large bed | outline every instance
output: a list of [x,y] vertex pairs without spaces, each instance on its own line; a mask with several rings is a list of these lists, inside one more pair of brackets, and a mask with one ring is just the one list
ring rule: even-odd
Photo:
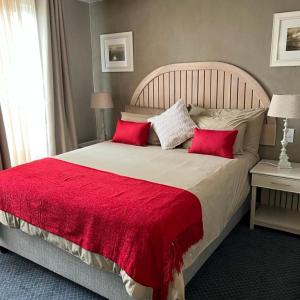
[[[163,150],[158,146],[140,147],[115,143],[109,141],[56,156],[56,159],[132,178],[144,180],[186,190],[194,194],[201,202],[203,218],[204,237],[185,253],[182,272],[175,274],[173,282],[169,286],[168,299],[184,299],[184,287],[192,278],[207,259],[240,220],[248,209],[249,180],[248,173],[250,169],[258,160],[258,154],[246,152],[231,159],[206,155],[191,155],[184,149]],[[75,244],[56,235],[42,230],[6,212],[0,211],[0,245],[45,267],[109,299],[152,299],[152,289],[138,283],[114,262],[102,256],[84,249]],[[137,88],[130,103],[132,107],[140,108],[167,109],[180,97],[188,104],[194,104],[209,108],[268,108],[270,100],[260,85],[248,74],[239,68],[223,63],[208,63],[188,63],[165,66],[149,74]],[[264,123],[261,140],[262,144],[273,145],[276,129],[275,119],[267,118]]]

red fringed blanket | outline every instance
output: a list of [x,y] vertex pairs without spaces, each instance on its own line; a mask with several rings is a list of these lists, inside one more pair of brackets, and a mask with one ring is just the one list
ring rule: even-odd
[[117,263],[133,279],[146,286],[153,287],[155,299],[165,299],[167,295],[168,284],[172,281],[172,275],[174,270],[180,271],[183,262],[182,258],[184,253],[203,236],[202,215],[200,201],[191,193],[181,189],[141,180],[131,178],[89,168],[55,159],[47,158],[0,172],[0,209],[42,229],[64,238],[92,252],[97,253]]

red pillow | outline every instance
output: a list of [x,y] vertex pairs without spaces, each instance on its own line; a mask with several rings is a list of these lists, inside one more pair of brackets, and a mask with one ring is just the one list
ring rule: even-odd
[[150,122],[144,123],[146,122],[133,122],[129,121],[119,120],[117,124],[116,130],[112,140],[114,142],[122,143],[140,146],[146,146],[148,141],[151,124]]
[[208,130],[195,128],[194,132],[194,136],[192,142],[192,146],[188,150],[189,153],[195,153],[211,155],[219,156],[232,159],[233,157],[233,148],[236,137],[238,133],[238,130]]

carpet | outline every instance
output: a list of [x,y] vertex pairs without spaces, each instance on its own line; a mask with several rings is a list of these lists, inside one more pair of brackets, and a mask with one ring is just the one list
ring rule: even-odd
[[[186,300],[222,299],[289,300],[300,299],[300,240],[298,236],[258,227],[253,231],[249,231],[248,220],[244,218],[225,240],[186,287]],[[82,287],[47,270],[13,253],[0,254],[0,299],[7,300],[15,299],[22,300],[40,299],[75,300],[82,299],[86,300],[99,299],[105,299]]]

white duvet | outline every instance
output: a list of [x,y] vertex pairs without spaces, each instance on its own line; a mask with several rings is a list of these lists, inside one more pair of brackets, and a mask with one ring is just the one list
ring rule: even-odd
[[[139,147],[109,142],[104,142],[85,148],[66,153],[55,157],[58,159],[134,178],[146,180],[188,190],[196,195],[201,203],[203,215],[204,235],[203,239],[189,249],[184,258],[184,269],[192,265],[195,260],[220,234],[245,199],[249,191],[248,174],[249,169],[256,163],[257,157],[249,153],[236,156],[233,160],[220,157],[187,153],[186,149],[163,150],[158,146]],[[60,237],[44,231],[21,220],[10,214],[0,211],[0,222],[5,225],[19,229],[31,235],[39,236],[60,248],[76,256],[88,264],[120,275],[128,293],[133,299],[152,299],[152,289],[138,284],[114,263],[103,257],[85,250],[78,246]],[[184,300],[184,285],[182,273],[175,275],[174,283],[170,283],[168,299]],[[179,223],[185,220],[178,220]]]
[[[235,156],[235,159],[228,159],[214,156],[194,154],[189,154],[186,149],[163,150],[158,146],[140,147],[109,142],[105,142],[82,149],[70,152],[57,156],[57,158],[82,165],[135,178],[168,185],[188,190],[198,197],[202,206],[204,230],[204,238],[190,249],[184,257],[184,268],[189,267],[202,252],[207,247],[217,238],[246,197],[249,191],[248,171],[257,161],[257,157],[250,153]],[[139,298],[149,297],[151,293],[148,288],[137,287],[129,278],[123,279],[127,285],[127,291],[132,295]],[[178,277],[170,290],[169,298],[183,298],[183,292],[182,276]]]

